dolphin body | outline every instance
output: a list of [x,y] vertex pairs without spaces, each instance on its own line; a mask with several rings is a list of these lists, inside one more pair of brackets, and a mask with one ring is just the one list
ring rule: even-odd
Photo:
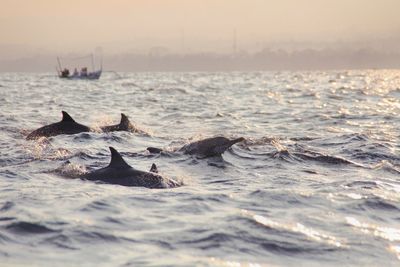
[[[177,150],[178,152],[182,152],[185,154],[196,155],[202,158],[217,156],[219,156],[236,143],[246,140],[242,137],[235,139],[230,140],[229,138],[221,137],[213,137],[190,143],[184,146]],[[163,152],[162,149],[151,147],[146,148],[150,153],[155,154]]]
[[116,184],[126,186],[138,187],[155,188],[168,188],[177,187],[181,185],[177,182],[171,179],[165,178],[158,174],[157,166],[153,164],[149,172],[141,171],[134,168],[127,164],[118,151],[113,148],[114,147],[109,147],[111,154],[111,162],[107,167],[93,171],[83,175],[82,178],[87,180],[94,181],[99,181],[110,184]]
[[134,132],[141,132],[142,134],[142,131],[138,129],[133,125],[131,123],[129,120],[128,116],[127,116],[123,113],[121,113],[121,119],[119,124],[107,126],[100,127],[103,132],[123,131]]
[[90,132],[91,130],[90,128],[84,125],[77,123],[67,112],[63,111],[62,112],[62,120],[59,122],[44,126],[30,133],[26,138],[28,140],[39,139],[37,138],[43,137],[47,137],[59,135],[64,134],[75,134],[83,132]]

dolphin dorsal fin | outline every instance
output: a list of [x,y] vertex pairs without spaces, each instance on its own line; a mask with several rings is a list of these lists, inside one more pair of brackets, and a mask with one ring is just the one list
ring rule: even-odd
[[75,122],[72,118],[67,112],[63,111],[62,112],[62,116],[63,114],[62,121],[65,122]]
[[126,163],[122,157],[119,152],[112,147],[109,147],[109,148],[111,152],[111,161],[108,167],[121,168],[130,168],[131,166]]
[[149,171],[149,172],[158,173],[158,169],[155,163],[153,163]]
[[130,123],[130,122],[127,116],[123,113],[121,113],[121,118],[120,125],[123,126],[128,127]]

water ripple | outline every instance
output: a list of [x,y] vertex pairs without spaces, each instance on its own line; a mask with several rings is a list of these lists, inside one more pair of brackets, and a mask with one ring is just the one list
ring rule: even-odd
[[[99,81],[63,81],[52,74],[0,73],[0,262],[12,266],[45,266],[55,262],[60,266],[94,265],[99,266],[264,266],[398,266],[400,261],[399,237],[400,183],[400,133],[400,75],[398,70],[353,70],[349,71],[170,73],[125,73],[105,72]],[[90,170],[107,166],[110,162],[109,145],[118,149],[130,166],[147,171],[154,162],[161,173],[184,180],[185,186],[175,189],[156,190],[112,186],[75,179]],[[145,147],[159,147],[171,152],[189,142],[220,135],[228,137],[243,136],[246,140],[235,145],[220,157],[200,158],[174,153],[150,155]],[[24,138],[34,129],[59,120],[61,109],[70,112],[78,122],[96,129],[92,132],[71,135],[63,135],[29,141]],[[121,113],[128,115],[140,131],[136,133],[120,132],[102,133],[99,127],[117,123]]]

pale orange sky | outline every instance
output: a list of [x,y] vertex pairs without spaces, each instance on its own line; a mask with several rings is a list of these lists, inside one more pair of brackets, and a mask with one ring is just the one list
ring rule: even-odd
[[[310,42],[318,42],[349,41],[400,37],[400,0],[231,0],[83,0],[0,0],[0,45],[29,45],[53,51],[80,51],[102,46],[105,51],[121,52],[144,49],[154,46],[165,46],[174,51],[185,48],[195,51],[208,50],[221,50],[230,48],[234,28],[237,32],[238,46],[246,48],[252,44],[279,41]],[[184,32],[184,42],[181,40]]]

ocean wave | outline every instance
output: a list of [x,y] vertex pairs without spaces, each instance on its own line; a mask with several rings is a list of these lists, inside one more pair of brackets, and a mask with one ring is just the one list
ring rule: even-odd
[[261,215],[255,214],[246,210],[243,210],[242,213],[244,217],[249,219],[257,224],[261,226],[279,231],[285,231],[291,233],[299,234],[303,235],[312,241],[334,247],[339,248],[344,246],[344,241],[340,241],[339,239],[332,235],[318,231],[312,228],[306,226],[300,223],[277,222],[266,217]]
[[77,231],[74,231],[70,238],[85,244],[87,243],[92,244],[97,244],[102,242],[111,243],[119,243],[125,240],[127,240],[127,238],[121,238],[116,235],[110,233],[97,231],[88,231],[81,230]]
[[94,136],[90,133],[78,133],[73,136],[73,140],[76,141],[86,142],[86,141],[94,139]]
[[361,231],[366,234],[370,234],[390,241],[400,241],[400,229],[396,228],[388,227],[384,226],[380,226],[376,224],[363,222],[359,221],[357,218],[351,217],[347,216],[349,217],[345,217],[346,222],[350,225],[357,228]]
[[368,198],[361,200],[361,203],[357,205],[361,208],[359,209],[368,210],[384,210],[392,212],[399,212],[400,210],[400,205],[391,201],[377,197],[368,197]]
[[94,200],[96,201],[91,202],[83,207],[81,210],[83,212],[87,212],[99,210],[104,211],[109,211],[112,213],[116,212],[112,204],[107,201],[98,200]]
[[4,212],[9,210],[12,209],[15,205],[15,203],[11,201],[9,201],[5,202],[0,208],[0,211]]
[[17,177],[20,178],[19,176],[20,176],[19,174],[13,171],[9,170],[5,170],[1,172],[1,175],[6,178],[10,178],[13,179]]
[[203,250],[209,250],[216,249],[223,246],[224,243],[232,243],[235,238],[233,235],[219,232],[215,233],[207,233],[204,237],[193,239],[186,240],[179,242],[184,245],[188,245],[199,248]]
[[367,189],[371,189],[378,188],[379,187],[377,182],[375,181],[361,180],[357,180],[346,184],[346,187],[355,188]]
[[374,151],[374,152],[353,149],[348,152],[350,153],[352,158],[361,160],[365,161],[366,160],[374,162],[375,161],[390,160],[394,162],[399,162],[400,164],[400,157],[393,154],[388,154],[390,153],[384,152]]
[[313,153],[312,155],[304,153],[294,153],[293,155],[298,158],[305,160],[314,161],[327,164],[336,165],[340,164],[349,165],[360,166],[360,165],[351,161],[338,156],[322,155]]
[[373,169],[378,170],[383,170],[393,174],[398,175],[400,174],[400,164],[396,164],[396,165],[391,163],[391,162],[384,160],[383,160],[376,165],[372,167]]
[[71,237],[65,234],[59,233],[58,233],[48,237],[44,238],[40,243],[40,244],[49,246],[49,244],[61,249],[74,250],[79,250],[79,247],[75,246],[73,241]]
[[21,221],[17,222],[14,222],[10,224],[5,227],[7,230],[12,232],[15,234],[42,234],[59,232],[61,230],[52,229],[41,223],[36,222],[32,222]]

